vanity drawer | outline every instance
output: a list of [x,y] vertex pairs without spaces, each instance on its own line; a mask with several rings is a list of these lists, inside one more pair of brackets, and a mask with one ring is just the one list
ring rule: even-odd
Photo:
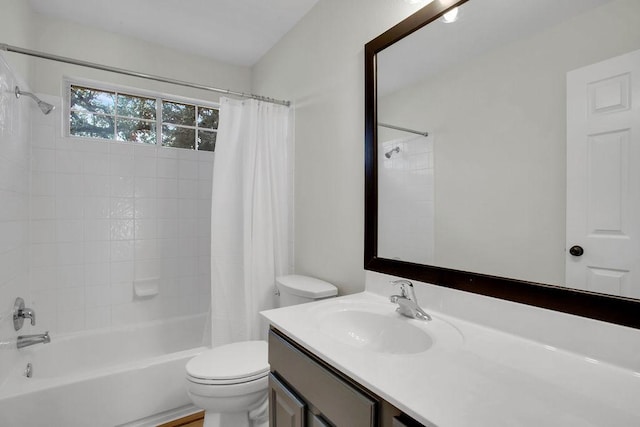
[[272,371],[292,389],[308,404],[311,415],[320,416],[337,426],[364,427],[372,427],[376,425],[376,401],[363,391],[339,377],[283,338],[278,333],[271,330],[269,334],[269,361]]

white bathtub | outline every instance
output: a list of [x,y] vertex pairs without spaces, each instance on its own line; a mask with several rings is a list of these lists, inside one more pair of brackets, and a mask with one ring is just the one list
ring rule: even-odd
[[[207,315],[196,315],[165,321],[153,322],[130,327],[56,336],[51,334],[51,344],[39,344],[20,350],[21,358],[0,388],[0,427],[37,427],[46,426],[57,427],[116,426],[126,424],[145,425],[137,421],[192,404],[184,390],[185,365],[187,361],[207,348],[202,339]],[[23,375],[27,363],[32,363],[33,373],[31,379]]]

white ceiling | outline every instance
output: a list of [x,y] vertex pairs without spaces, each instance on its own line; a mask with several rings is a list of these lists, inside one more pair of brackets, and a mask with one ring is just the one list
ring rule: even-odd
[[169,47],[205,56],[236,65],[250,66],[255,63],[314,6],[317,0],[82,0],[29,0],[32,8],[38,12],[113,32],[130,36]]

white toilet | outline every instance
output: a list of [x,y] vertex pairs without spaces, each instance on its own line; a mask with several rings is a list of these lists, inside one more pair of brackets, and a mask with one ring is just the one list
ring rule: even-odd
[[[204,352],[190,360],[186,366],[186,377],[187,393],[194,404],[205,411],[204,427],[268,427],[268,376],[269,372],[267,343],[263,341],[245,341],[220,346]],[[337,288],[330,283],[307,276],[294,275],[276,277],[276,282],[279,293],[279,307],[283,307],[333,297],[337,294]]]

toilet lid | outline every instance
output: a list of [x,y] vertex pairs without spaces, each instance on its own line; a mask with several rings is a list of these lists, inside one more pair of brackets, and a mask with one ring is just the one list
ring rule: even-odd
[[186,365],[187,374],[194,379],[226,383],[241,382],[259,378],[267,375],[269,371],[268,356],[268,347],[266,341],[244,341],[225,345],[208,350],[193,358]]
[[291,294],[307,298],[318,299],[330,297],[337,295],[337,288],[333,285],[325,281],[311,277],[300,275],[285,275],[276,277],[276,281],[277,285]]

